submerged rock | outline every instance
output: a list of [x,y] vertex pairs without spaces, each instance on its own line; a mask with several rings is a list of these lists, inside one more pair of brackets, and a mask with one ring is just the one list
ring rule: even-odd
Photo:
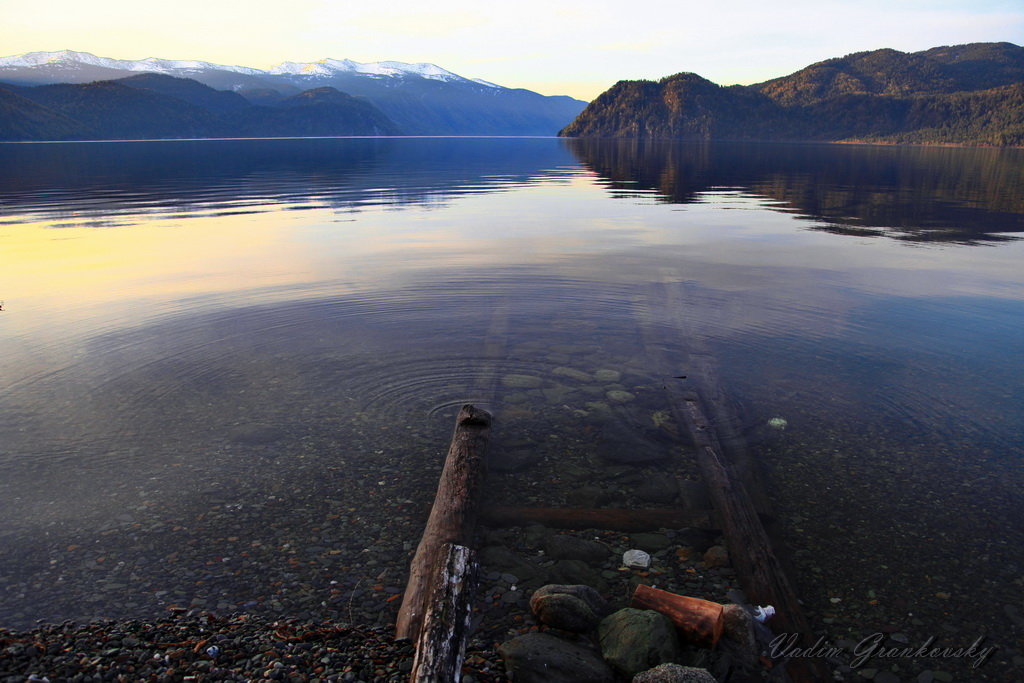
[[538,388],[543,385],[543,380],[536,376],[521,374],[510,374],[503,376],[502,381],[503,385],[507,387],[519,389],[533,389]]
[[719,545],[710,547],[704,554],[703,558],[705,565],[709,568],[729,566],[729,557],[726,548]]
[[615,674],[600,655],[592,650],[545,633],[529,633],[500,645],[499,651],[505,661],[506,671],[510,679],[518,683],[612,683]]
[[531,610],[542,624],[556,628],[581,633],[593,630],[608,611],[607,603],[598,592],[589,586],[581,585],[561,585],[549,584],[536,591],[530,599]]
[[552,559],[571,560],[579,560],[592,563],[600,563],[607,559],[611,553],[610,549],[602,543],[587,540],[564,534],[556,534],[548,537],[545,542],[545,551]]
[[548,569],[548,579],[550,583],[565,584],[581,584],[595,587],[600,591],[607,591],[607,583],[599,571],[585,562],[578,560],[560,560]]
[[592,380],[592,377],[587,373],[573,368],[565,367],[557,367],[552,372],[552,374],[572,379],[581,382],[588,382]]

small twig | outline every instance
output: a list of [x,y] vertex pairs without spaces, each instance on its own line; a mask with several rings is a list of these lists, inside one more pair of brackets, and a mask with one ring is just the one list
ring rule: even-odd
[[355,623],[352,609],[352,605],[354,598],[355,593],[364,578],[360,578],[355,585],[352,590],[348,603],[348,610],[350,619],[349,623],[353,624]]

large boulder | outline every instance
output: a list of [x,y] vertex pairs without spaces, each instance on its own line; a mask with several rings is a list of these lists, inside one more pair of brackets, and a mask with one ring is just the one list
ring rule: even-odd
[[541,588],[533,594],[530,600],[531,611],[542,624],[556,628],[581,633],[593,630],[608,612],[607,602],[595,589],[584,585],[567,585],[549,584]]
[[630,677],[660,664],[678,662],[683,654],[674,626],[668,618],[656,611],[625,608],[614,613],[600,622],[598,632],[602,653],[606,661],[614,668],[625,676]]
[[546,633],[535,633],[524,634],[501,645],[499,651],[504,660],[508,677],[516,683],[613,683],[615,674],[597,652]]

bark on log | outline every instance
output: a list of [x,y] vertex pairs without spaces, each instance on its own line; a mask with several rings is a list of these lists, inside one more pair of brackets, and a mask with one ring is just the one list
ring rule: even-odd
[[705,512],[670,509],[589,509],[487,506],[480,513],[481,522],[491,526],[526,526],[534,524],[555,528],[580,530],[593,528],[621,531],[651,531],[663,528],[676,529],[690,527],[706,529],[711,527],[709,515]]
[[476,521],[476,511],[479,488],[484,476],[484,457],[491,421],[490,414],[471,405],[464,405],[458,414],[455,428],[434,501],[424,532],[410,566],[410,574],[396,624],[396,638],[400,640],[418,640],[428,601],[433,593],[438,575],[437,569],[445,562],[445,544],[470,546]]
[[444,563],[439,566],[433,590],[429,597],[420,633],[417,640],[410,680],[416,683],[444,683],[460,681],[466,643],[469,633],[472,604],[478,569],[474,553],[469,547],[453,544],[444,544]]
[[724,626],[723,604],[691,597],[679,595],[641,584],[637,586],[631,601],[631,607],[657,611],[670,619],[680,632],[685,641],[705,647],[713,647],[720,639]]
[[[725,539],[731,562],[750,601],[756,604],[772,604],[776,609],[776,614],[768,624],[775,634],[799,634],[800,641],[808,648],[814,644],[812,633],[795,592],[774,552],[754,505],[742,484],[733,473],[730,463],[721,455],[722,451],[714,432],[701,408],[699,397],[694,394],[688,395],[670,389],[672,408],[679,422],[686,425],[695,443],[697,464],[708,487],[710,496]],[[795,659],[787,664],[786,670],[791,679],[800,683],[831,679],[831,673],[819,659]]]

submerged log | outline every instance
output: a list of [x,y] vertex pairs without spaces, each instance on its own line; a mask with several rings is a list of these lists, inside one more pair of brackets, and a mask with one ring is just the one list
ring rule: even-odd
[[[713,506],[725,538],[732,565],[749,600],[756,604],[772,604],[777,612],[768,625],[777,634],[799,634],[798,638],[808,648],[814,644],[812,633],[796,595],[773,549],[750,496],[733,472],[730,462],[724,457],[713,428],[706,417],[696,394],[684,395],[682,391],[670,389],[673,411],[678,421],[687,427],[695,443],[697,464],[708,487]],[[793,659],[785,669],[793,681],[831,680],[831,674],[819,659]]]
[[710,527],[709,514],[697,511],[693,512],[674,509],[590,509],[487,506],[481,512],[481,522],[493,526],[524,526],[539,524],[547,527],[576,530],[593,528],[621,531],[651,531],[663,528],[674,529],[690,527],[706,529]]
[[430,597],[435,594],[442,567],[446,562],[446,544],[470,546],[475,525],[479,489],[484,475],[484,456],[491,423],[490,414],[471,405],[464,405],[456,418],[456,425],[427,524],[410,566],[409,578],[396,622],[396,639],[418,641]]
[[432,592],[428,599],[419,636],[417,640],[410,680],[417,683],[434,683],[460,680],[466,642],[469,634],[472,604],[478,569],[474,553],[469,547],[444,543],[444,562],[439,568]]
[[721,637],[724,626],[724,608],[722,604],[697,598],[679,595],[641,584],[637,586],[631,601],[631,607],[657,611],[670,619],[680,632],[685,641],[705,647],[713,647]]

